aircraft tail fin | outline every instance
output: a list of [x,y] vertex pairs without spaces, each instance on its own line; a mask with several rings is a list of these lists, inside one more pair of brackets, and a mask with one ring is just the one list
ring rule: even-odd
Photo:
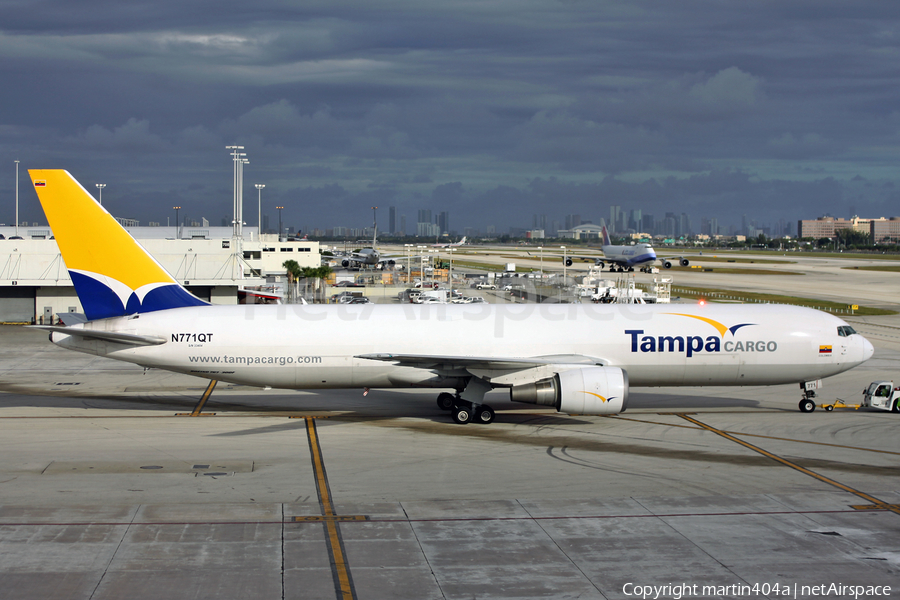
[[608,228],[604,225],[602,228],[603,245],[612,245],[611,242],[607,229]]
[[65,170],[29,170],[36,191],[73,282],[87,318],[93,320],[181,307],[207,305],[176,282],[154,258]]

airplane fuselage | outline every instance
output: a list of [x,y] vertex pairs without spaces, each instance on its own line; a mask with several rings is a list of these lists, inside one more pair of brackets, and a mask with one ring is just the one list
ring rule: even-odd
[[639,244],[632,246],[610,245],[603,245],[602,250],[607,262],[611,262],[626,267],[633,267],[655,262],[657,259],[654,249],[648,244]]
[[565,363],[568,356],[589,357],[595,364],[625,369],[632,386],[727,385],[768,385],[809,381],[840,373],[866,360],[872,353],[871,344],[858,334],[840,335],[843,320],[816,310],[786,306],[610,305],[368,305],[257,305],[181,308],[86,323],[84,327],[159,338],[165,342],[154,346],[132,347],[112,342],[53,333],[50,338],[60,346],[142,365],[241,384],[294,389],[360,387],[456,387],[469,374],[463,366],[454,371],[407,367],[358,356],[379,353],[468,357],[552,357],[551,362]]

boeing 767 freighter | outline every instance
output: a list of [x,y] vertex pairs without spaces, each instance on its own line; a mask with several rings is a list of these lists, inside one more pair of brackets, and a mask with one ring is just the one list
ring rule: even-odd
[[[496,414],[484,401],[485,393],[496,388],[509,389],[510,400],[553,407],[559,412],[582,415],[615,414],[625,410],[631,386],[727,386],[805,384],[851,369],[873,356],[873,346],[840,318],[811,309],[774,305],[376,305],[211,305],[193,296],[162,268],[66,170],[31,170],[30,175],[85,312],[86,322],[67,327],[49,326],[51,341],[62,347],[140,365],[239,384],[290,389],[339,388],[433,388],[443,390],[436,401],[457,423],[492,423]],[[815,408],[807,391],[800,410]]]

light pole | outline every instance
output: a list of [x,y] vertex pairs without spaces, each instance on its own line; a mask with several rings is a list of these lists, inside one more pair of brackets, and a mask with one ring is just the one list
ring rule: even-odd
[[412,244],[403,244],[406,249],[407,257],[407,276],[406,280],[408,285],[410,283],[411,271],[411,267],[410,263],[411,259],[410,251],[411,253]]
[[452,247],[448,248],[449,252],[449,266],[448,281],[448,285],[450,288],[450,293],[452,296],[452,280],[453,258],[453,253],[455,248]]
[[567,275],[566,271],[567,267],[567,262],[566,248],[565,246],[561,246],[562,251],[563,249],[564,256],[563,260],[564,270],[564,276],[562,284],[562,287],[565,287],[567,282]]
[[373,214],[373,249],[375,249],[377,236],[377,206],[372,206]]
[[226,146],[226,150],[231,150],[231,155],[233,159],[234,168],[233,177],[233,237],[235,241],[235,250],[237,250],[237,239],[242,236],[240,223],[242,220],[242,174],[243,166],[248,160],[244,158],[246,154],[239,151],[245,148],[242,146],[235,145],[233,146]]
[[276,207],[279,212],[279,224],[278,239],[279,243],[281,241],[282,231],[282,211],[284,207],[283,206],[280,206]]
[[15,234],[18,238],[19,234],[18,228],[19,226],[19,212],[18,208],[19,204],[18,199],[19,177],[19,160],[15,160],[16,166],[16,183],[15,190],[16,194],[15,219],[16,220],[15,224],[16,232]]
[[102,191],[106,186],[106,184],[100,183],[94,185],[99,189],[99,203],[102,207]]
[[179,226],[179,210],[182,208],[179,206],[174,206],[173,208],[176,212],[176,227],[175,225],[176,233],[176,239],[180,239]]
[[430,259],[431,266],[432,270],[432,286],[434,289],[436,282],[436,271],[437,269],[435,263],[435,257],[439,266],[440,262],[439,257],[437,250],[431,250],[432,255]]
[[416,246],[417,251],[420,255],[420,277],[421,287],[424,288],[425,286],[425,263],[426,257],[424,251],[425,247],[421,245]]
[[543,262],[543,246],[541,246],[540,248],[539,246],[540,254],[540,268],[541,282],[543,282],[543,266],[542,268]]
[[261,223],[261,190],[266,187],[265,184],[255,184],[255,186],[258,191],[258,235],[261,239],[262,232]]

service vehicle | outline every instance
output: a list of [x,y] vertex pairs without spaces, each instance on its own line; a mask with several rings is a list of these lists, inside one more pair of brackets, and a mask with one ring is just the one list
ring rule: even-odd
[[895,386],[893,381],[877,381],[871,383],[863,392],[863,398],[862,407],[868,407],[877,408],[882,410],[900,413],[900,386]]

